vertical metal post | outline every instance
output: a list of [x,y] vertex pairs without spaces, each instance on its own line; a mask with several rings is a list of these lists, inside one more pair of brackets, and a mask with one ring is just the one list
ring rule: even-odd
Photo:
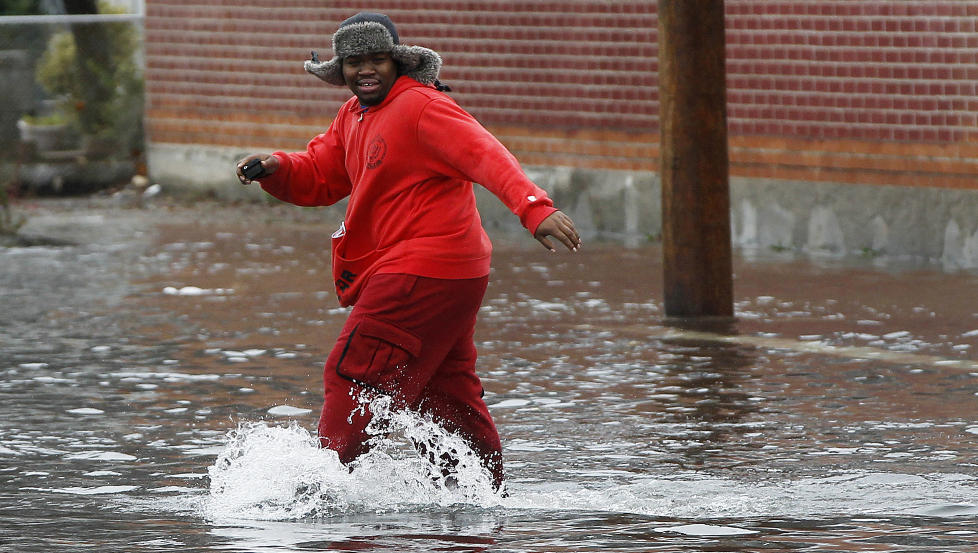
[[674,318],[705,317],[733,317],[731,235],[726,121],[724,0],[658,0],[658,39],[662,208],[665,303],[666,316]]

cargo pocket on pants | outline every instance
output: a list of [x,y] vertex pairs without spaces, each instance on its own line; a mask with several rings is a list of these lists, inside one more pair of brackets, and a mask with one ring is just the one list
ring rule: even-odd
[[351,331],[336,367],[337,373],[344,378],[386,394],[393,394],[396,390],[398,377],[402,376],[409,362],[420,354],[421,341],[411,333],[384,321],[367,316]]

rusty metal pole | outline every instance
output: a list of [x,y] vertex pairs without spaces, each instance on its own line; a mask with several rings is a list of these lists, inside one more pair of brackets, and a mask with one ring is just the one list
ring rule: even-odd
[[726,122],[724,0],[658,0],[658,39],[662,208],[663,255],[666,317],[674,318],[717,317],[733,318],[731,233]]

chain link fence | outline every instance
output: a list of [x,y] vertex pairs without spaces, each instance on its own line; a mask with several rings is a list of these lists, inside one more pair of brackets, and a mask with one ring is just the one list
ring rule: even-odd
[[30,15],[0,16],[0,98],[0,146],[6,154],[5,164],[15,164],[12,176],[18,189],[37,192],[87,192],[123,183],[141,168],[143,153],[143,95],[142,14],[125,12],[125,8],[104,2],[98,9],[103,13],[87,15]]

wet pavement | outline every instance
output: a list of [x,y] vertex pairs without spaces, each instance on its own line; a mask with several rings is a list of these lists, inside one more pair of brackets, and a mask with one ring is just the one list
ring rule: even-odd
[[[486,491],[477,471],[456,490],[441,489],[424,480],[417,456],[396,434],[351,474],[313,444],[322,363],[346,316],[329,289],[328,238],[339,222],[330,213],[278,205],[156,204],[143,209],[121,209],[105,198],[24,202],[29,220],[25,233],[54,239],[53,245],[0,249],[0,551],[627,551],[974,551],[978,545],[978,312],[973,297],[978,275],[878,259],[801,259],[784,252],[740,252],[735,260],[735,325],[728,334],[689,330],[664,323],[659,245],[624,246],[590,239],[579,254],[549,254],[527,236],[496,235],[493,270],[476,337],[486,398],[503,438],[509,497]],[[398,418],[399,433],[434,432],[421,419]]]

